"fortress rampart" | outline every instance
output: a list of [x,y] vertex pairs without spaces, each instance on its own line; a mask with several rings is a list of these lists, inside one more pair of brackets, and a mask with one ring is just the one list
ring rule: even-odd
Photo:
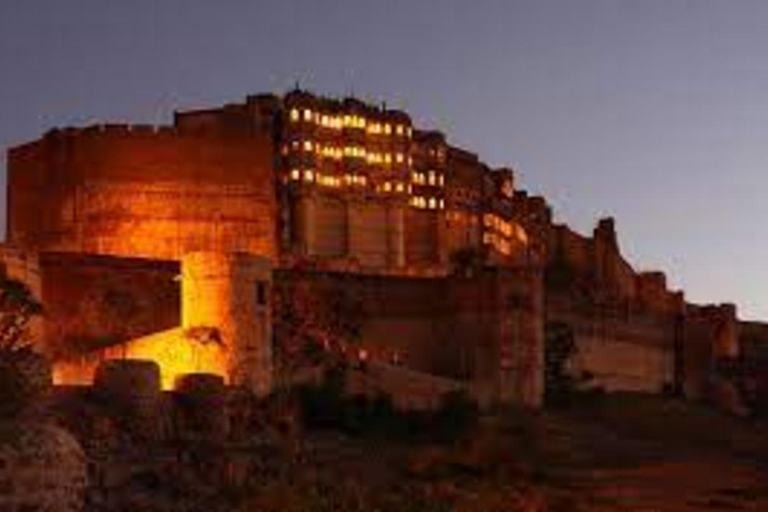
[[[272,290],[300,280],[315,289],[342,287],[357,296],[369,314],[359,342],[368,355],[418,371],[467,382],[500,400],[539,404],[542,400],[546,334],[556,327],[571,332],[577,349],[571,366],[605,389],[655,392],[665,388],[697,398],[704,395],[716,361],[739,356],[739,330],[735,307],[688,305],[682,292],[669,290],[663,272],[637,271],[621,254],[613,219],[602,219],[588,237],[555,222],[547,199],[517,189],[512,168],[493,169],[472,152],[451,145],[443,133],[415,128],[408,114],[348,98],[335,100],[295,89],[281,97],[265,94],[219,108],[175,113],[173,126],[109,125],[52,130],[37,141],[11,149],[8,155],[8,243],[4,251],[7,274],[21,276],[41,297],[49,313],[37,329],[49,354],[91,353],[89,379],[96,361],[123,356],[159,360],[166,389],[186,373],[209,372],[262,394],[271,389]],[[207,336],[204,350],[190,349],[189,330]],[[173,366],[168,347],[184,352]]]
[[39,141],[9,151],[8,218],[8,241],[35,251],[69,252],[177,260],[186,252],[216,248],[222,251],[239,251],[276,256],[276,209],[269,140],[263,137],[235,135],[193,135],[166,128],[160,129],[108,125],[78,130],[51,131]]

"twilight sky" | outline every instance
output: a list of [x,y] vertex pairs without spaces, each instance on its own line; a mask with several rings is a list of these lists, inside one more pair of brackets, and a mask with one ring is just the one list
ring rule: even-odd
[[737,302],[742,317],[768,319],[768,50],[768,2],[761,0],[498,0],[201,1],[195,0],[0,0],[0,149],[35,138],[50,127],[112,121],[167,123],[174,109],[214,106],[262,91],[284,92],[298,79],[302,86],[331,96],[351,93],[406,108],[420,125],[445,130],[450,141],[479,153],[490,165],[510,164],[518,170],[519,183],[532,192],[544,194],[554,207],[556,218],[586,233],[600,215],[615,215],[623,251],[637,269],[664,269],[672,286],[685,288],[689,300]]

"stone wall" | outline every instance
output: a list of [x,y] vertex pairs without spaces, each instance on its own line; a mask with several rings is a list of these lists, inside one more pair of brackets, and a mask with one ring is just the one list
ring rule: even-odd
[[39,256],[40,265],[43,336],[45,350],[53,356],[72,355],[88,352],[101,346],[110,345],[178,326],[180,322],[180,267],[178,262],[65,253],[44,253]]
[[241,251],[276,256],[276,222],[271,143],[267,136],[246,135],[182,134],[168,128],[117,126],[96,126],[91,128],[53,131],[38,141],[11,149],[8,156],[8,240],[22,248],[37,251],[76,252],[178,260],[183,253],[196,250]]
[[540,273],[533,269],[486,269],[471,277],[424,278],[340,274],[318,272],[278,271],[275,277],[277,288],[301,280],[322,296],[340,289],[357,301],[362,317],[362,330],[359,341],[372,359],[399,364],[414,370],[472,383],[481,392],[498,400],[523,402],[532,405],[539,405],[543,391],[543,308]]

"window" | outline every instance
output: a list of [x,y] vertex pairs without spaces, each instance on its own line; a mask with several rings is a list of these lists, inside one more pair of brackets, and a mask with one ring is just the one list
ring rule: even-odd
[[444,176],[445,175],[441,174],[438,176],[438,180],[439,186],[444,186]]
[[431,170],[430,170],[428,174],[428,181],[429,185],[435,185],[436,183],[436,178],[435,171]]
[[399,163],[403,163],[404,159],[404,155],[401,153],[396,153],[395,158],[396,162]]
[[305,109],[304,112],[304,120],[308,122],[311,122],[312,120],[312,111],[309,109]]
[[304,180],[308,182],[309,182],[313,181],[314,177],[314,172],[310,169],[308,169],[304,171]]
[[298,122],[299,120],[300,115],[298,109],[294,108],[290,110],[290,118],[291,122]]
[[386,135],[390,135],[392,131],[392,126],[388,123],[384,125],[384,132]]
[[436,200],[433,196],[432,198],[429,198],[429,208],[431,209],[435,209],[437,204]]
[[262,281],[256,281],[256,305],[263,306],[267,304],[267,284]]
[[396,133],[398,136],[402,136],[404,133],[404,128],[403,126],[398,124],[396,127]]
[[441,198],[439,201],[439,209],[444,209],[444,199]]
[[383,188],[384,192],[391,192],[392,188],[391,183],[388,181],[386,181]]
[[292,169],[291,172],[291,179],[295,180],[299,180],[300,178],[300,171],[297,169]]
[[404,188],[403,183],[401,182],[397,182],[396,185],[396,191],[399,193],[403,192]]
[[308,140],[304,142],[304,150],[307,151],[312,151],[313,146],[311,141]]

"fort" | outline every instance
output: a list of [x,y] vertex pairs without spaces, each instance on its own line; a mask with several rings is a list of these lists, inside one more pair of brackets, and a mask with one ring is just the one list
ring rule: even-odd
[[274,362],[275,294],[298,284],[315,292],[345,290],[365,313],[354,355],[378,366],[388,392],[406,406],[425,406],[433,394],[460,385],[484,403],[515,403],[536,407],[543,403],[548,338],[559,329],[572,337],[577,348],[569,371],[590,376],[592,385],[611,391],[669,392],[699,400],[711,391],[711,371],[720,360],[738,358],[744,331],[750,348],[768,332],[763,325],[740,323],[733,304],[699,305],[687,302],[682,291],[669,290],[663,272],[638,272],[621,254],[613,219],[601,219],[589,237],[554,222],[548,201],[517,188],[513,169],[488,167],[476,154],[452,145],[443,133],[415,128],[408,113],[350,98],[334,99],[295,89],[282,95],[262,94],[217,109],[177,112],[171,126],[104,125],[51,130],[38,140],[9,149],[7,239],[1,252],[5,274],[26,283],[42,302],[45,313],[33,326],[36,345],[54,361],[54,382],[59,386],[89,386],[112,360],[150,360],[158,364],[162,389],[180,389],[189,374],[215,374],[229,384],[265,396],[281,379]]

